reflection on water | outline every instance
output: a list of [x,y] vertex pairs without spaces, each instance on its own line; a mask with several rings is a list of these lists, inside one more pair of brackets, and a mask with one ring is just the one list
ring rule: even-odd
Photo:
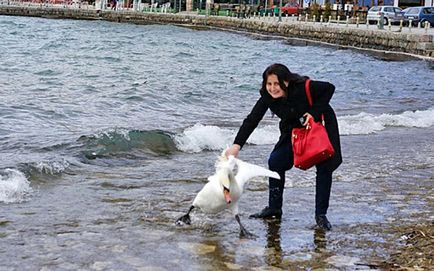
[[267,236],[266,234],[267,241],[266,245],[265,260],[266,263],[271,266],[279,266],[282,264],[283,256],[281,244],[281,219],[274,219],[272,220],[265,220],[264,223],[266,224]]
[[[311,47],[291,47],[276,41],[261,41],[222,32],[198,32],[173,26],[135,26],[102,22],[55,20],[0,16],[0,43],[12,44],[0,59],[0,86],[5,86],[0,103],[0,173],[9,167],[22,174],[5,174],[0,182],[0,199],[6,188],[6,202],[14,200],[12,204],[0,202],[0,270],[271,270],[355,269],[355,263],[372,263],[372,256],[385,260],[399,249],[401,233],[395,231],[431,220],[433,216],[433,127],[431,120],[434,92],[431,84],[421,85],[417,82],[431,82],[433,71],[420,62],[383,62],[348,51]],[[209,151],[224,147],[258,97],[261,73],[270,63],[282,61],[290,65],[292,70],[322,80],[332,81],[336,86],[333,105],[341,119],[347,115],[340,124],[348,136],[342,136],[344,162],[336,173],[331,198],[330,219],[336,227],[326,234],[312,230],[314,193],[313,174],[291,169],[287,176],[291,183],[285,191],[285,217],[280,221],[241,220],[258,238],[238,239],[239,228],[232,216],[194,214],[191,226],[178,228],[173,225],[206,181],[220,152]],[[242,158],[249,162],[265,165],[274,134],[267,131],[278,121],[267,114],[258,135],[243,149]],[[240,209],[244,213],[252,213],[266,201],[267,181],[255,180],[249,184]],[[18,34],[9,23],[25,26]],[[410,77],[401,76],[407,71],[419,70]],[[29,193],[29,201],[18,202]]]
[[[298,266],[297,261],[301,266],[306,260],[313,259],[317,267],[322,266],[323,268],[326,264],[323,260],[331,255],[327,248],[327,241],[326,232],[323,230],[315,227],[312,232],[313,234],[313,239],[312,250],[309,249],[305,251],[294,252],[289,249],[282,248],[282,230],[281,232],[282,221],[277,219],[265,220],[264,225],[266,229],[266,244],[264,254],[264,261],[267,265],[282,268]],[[288,258],[295,262],[288,262]],[[308,247],[312,247],[309,244]]]
[[327,246],[326,232],[324,230],[317,228],[315,228],[313,233],[314,233],[313,237],[314,245],[314,251],[318,253],[324,252],[326,250]]

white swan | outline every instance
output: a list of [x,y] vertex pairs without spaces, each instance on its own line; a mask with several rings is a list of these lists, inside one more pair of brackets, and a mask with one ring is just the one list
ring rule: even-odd
[[253,177],[264,176],[280,179],[280,177],[277,173],[256,165],[245,162],[232,156],[226,157],[223,152],[216,164],[216,172],[208,178],[208,182],[199,192],[196,196],[190,208],[187,213],[176,221],[178,225],[183,223],[187,224],[191,224],[190,213],[195,207],[206,213],[217,213],[226,209],[230,209],[234,215],[240,227],[240,236],[252,236],[241,223],[238,213],[239,211],[238,201],[243,193],[245,184]]

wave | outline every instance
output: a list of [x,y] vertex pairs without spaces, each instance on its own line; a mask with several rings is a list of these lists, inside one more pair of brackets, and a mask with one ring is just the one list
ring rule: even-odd
[[[196,153],[204,151],[220,151],[231,145],[238,131],[238,127],[222,127],[198,123],[193,126],[189,127],[178,133],[159,130],[130,130],[123,128],[118,128],[100,132],[92,135],[84,135],[78,138],[76,144],[64,144],[59,148],[78,149],[80,156],[90,160],[101,158],[124,158],[133,160],[146,158],[153,156],[171,155],[179,151],[190,153]],[[356,115],[338,117],[339,126],[341,135],[366,135],[379,132],[389,127],[412,127],[423,128],[432,126],[434,122],[434,107],[426,110],[416,111],[407,111],[397,114],[371,114],[363,112]],[[274,123],[266,125],[259,125],[248,139],[247,144],[262,145],[272,145],[278,141],[280,134],[278,126],[278,119]],[[69,166],[66,161],[61,162],[50,161],[32,165],[30,170],[24,170],[32,176],[39,173],[51,175],[59,174]]]
[[[186,129],[180,134],[175,135],[174,139],[177,146],[181,151],[195,153],[205,150],[221,150],[231,145],[235,137],[236,129],[222,128],[215,126],[205,126],[201,124],[195,124],[194,126]],[[278,127],[270,126],[263,127],[260,127],[255,130],[250,137],[247,143],[254,144],[273,144],[279,138]]]
[[176,144],[181,151],[188,152],[196,153],[205,150],[218,150],[222,149],[231,142],[231,140],[233,137],[233,131],[229,129],[226,129],[215,126],[205,126],[201,124],[197,124],[192,127],[185,129],[181,134],[175,135],[174,139]]
[[62,72],[57,71],[50,69],[43,69],[45,70],[37,71],[33,74],[35,75],[42,76],[56,76],[62,74]]
[[190,53],[184,52],[180,52],[176,53],[173,57],[176,58],[190,58],[195,57],[195,55]]
[[346,116],[338,118],[341,135],[370,134],[381,131],[389,127],[395,127],[426,128],[432,126],[434,123],[434,107],[426,110],[408,111],[398,114],[382,114],[378,115],[366,113],[363,112],[356,115]]
[[4,171],[0,171],[0,202],[8,203],[21,202],[27,199],[28,195],[34,190],[30,187],[30,183],[22,172],[15,169],[5,169]]
[[[425,128],[434,125],[434,107],[427,110],[417,111],[408,111],[398,114],[376,114],[360,113],[356,115],[338,117],[339,126],[341,135],[362,135],[374,133],[381,131],[389,127],[410,127]],[[238,129],[222,128],[215,126],[210,126],[199,124],[193,126],[186,129],[181,133],[174,136],[175,144],[180,151],[195,153],[205,150],[221,150],[231,145],[237,133]],[[277,121],[272,125],[260,126],[252,133],[247,142],[249,144],[262,145],[273,144],[277,142],[280,135]]]
[[92,159],[115,156],[121,156],[134,157],[134,151],[144,154],[142,153],[153,155],[164,155],[171,154],[178,150],[174,142],[170,133],[159,130],[149,130],[145,131],[121,129],[115,129],[88,136],[81,136],[78,140],[79,143],[83,144],[84,151],[81,151],[87,159]]
[[54,160],[50,160],[37,162],[25,164],[19,167],[20,171],[24,172],[27,177],[31,180],[46,181],[47,179],[54,178],[59,176],[63,173],[69,168],[70,164],[67,160],[63,159],[59,161]]

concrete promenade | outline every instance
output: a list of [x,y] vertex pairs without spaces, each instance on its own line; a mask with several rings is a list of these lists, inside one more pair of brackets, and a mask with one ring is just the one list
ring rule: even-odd
[[232,17],[199,15],[192,13],[181,13],[173,14],[169,13],[143,12],[127,10],[116,11],[108,10],[96,10],[91,6],[84,8],[71,8],[36,5],[5,5],[0,3],[0,15],[44,17],[48,18],[69,19],[102,20],[140,24],[170,24],[204,28],[218,29],[268,35],[279,38],[286,39],[289,43],[298,45],[313,44],[335,46],[342,48],[350,48],[358,50],[366,50],[387,58],[411,58],[416,57],[434,61],[434,28],[401,28],[397,26],[386,26],[380,30],[376,25],[356,24],[348,24],[344,21],[329,23],[324,23],[300,20],[294,17],[285,17],[279,22],[277,17],[254,17],[243,19]]

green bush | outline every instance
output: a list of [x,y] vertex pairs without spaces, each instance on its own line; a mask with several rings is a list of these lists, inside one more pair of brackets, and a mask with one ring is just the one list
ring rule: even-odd
[[331,17],[331,12],[332,8],[330,3],[328,1],[325,5],[324,14],[323,12],[324,20],[327,21],[328,21],[329,17],[330,15]]
[[315,16],[316,17],[316,21],[319,21],[320,17],[320,13],[321,9],[320,5],[316,3],[315,3],[311,5],[310,4],[309,11],[310,16],[313,20],[313,16]]

